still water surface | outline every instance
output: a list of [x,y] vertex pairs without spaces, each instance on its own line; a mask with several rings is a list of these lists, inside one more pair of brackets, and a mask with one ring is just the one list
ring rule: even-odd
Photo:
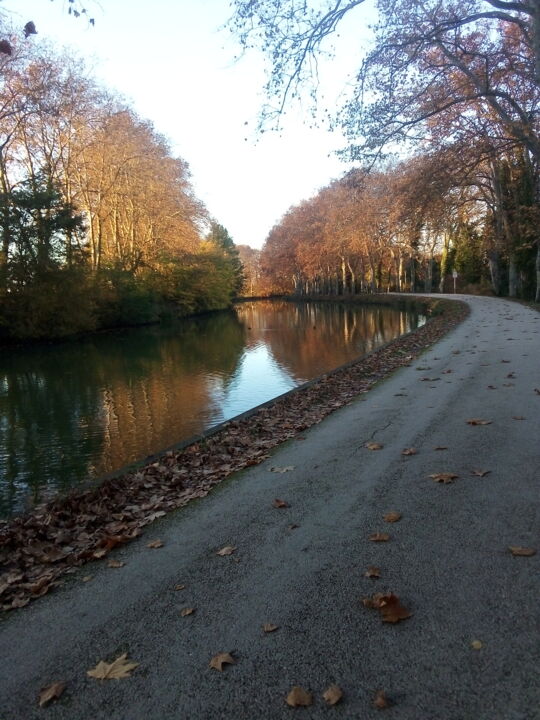
[[421,316],[384,307],[274,301],[258,301],[238,305],[232,310],[184,320],[168,327],[156,326],[111,332],[59,344],[0,350],[0,516],[7,516],[40,501],[186,439],[363,354],[424,322]]

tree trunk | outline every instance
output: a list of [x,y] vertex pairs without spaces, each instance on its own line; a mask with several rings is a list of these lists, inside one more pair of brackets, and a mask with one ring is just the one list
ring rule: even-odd
[[518,279],[518,274],[516,264],[515,256],[511,255],[509,259],[508,280],[509,285],[508,289],[508,293],[509,297],[513,298],[517,297]]
[[536,285],[535,302],[540,303],[540,240],[537,245],[537,250],[535,267],[536,271]]
[[495,250],[491,250],[488,254],[488,259],[491,281],[492,287],[495,295],[499,296],[501,292],[500,274],[499,261],[499,253]]

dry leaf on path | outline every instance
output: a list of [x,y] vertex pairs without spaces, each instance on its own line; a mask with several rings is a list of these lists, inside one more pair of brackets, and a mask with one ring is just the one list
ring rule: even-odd
[[492,421],[483,419],[474,418],[466,420],[466,423],[473,426],[486,425],[492,424]]
[[403,450],[401,454],[405,456],[409,456],[416,455],[418,452],[414,447],[412,448],[407,448]]
[[225,546],[215,553],[218,555],[221,556],[228,556],[232,554],[238,548],[235,546]]
[[365,444],[366,448],[373,451],[382,449],[383,445],[376,442],[369,442]]
[[509,549],[513,556],[517,556],[526,557],[534,556],[536,553],[536,549],[518,546],[509,546],[508,550]]
[[109,568],[120,568],[124,566],[125,562],[112,559],[108,561],[107,566]]
[[180,614],[183,618],[184,617],[191,615],[195,612],[195,608],[191,608],[188,607],[181,609]]
[[448,448],[448,446],[437,446],[433,449],[437,451],[447,450]]
[[534,391],[536,394],[540,395],[540,390],[539,388],[535,388]]
[[186,585],[182,584],[176,584],[174,588],[175,591],[180,591],[185,589],[186,587]]
[[137,667],[140,663],[134,663],[127,660],[127,653],[124,653],[111,663],[110,664],[103,661],[100,661],[95,668],[87,671],[87,675],[94,678],[103,680],[108,679],[118,679],[130,677],[131,671]]
[[291,471],[295,469],[295,466],[288,466],[284,467],[274,466],[269,469],[270,472],[281,473],[285,473]]
[[263,631],[266,633],[270,633],[275,631],[280,628],[278,627],[280,626],[276,625],[270,623],[266,623],[261,627],[263,627]]
[[374,533],[370,535],[368,539],[371,541],[376,542],[385,542],[389,540],[390,538],[389,534],[385,533],[383,533],[377,532],[379,533]]
[[485,477],[487,475],[491,473],[491,471],[489,470],[480,470],[476,469],[471,471],[471,474],[475,476],[481,477]]
[[281,499],[277,498],[273,500],[272,507],[280,509],[285,508],[289,508],[290,506],[287,502]]
[[147,547],[153,549],[155,549],[163,547],[164,545],[163,541],[162,541],[158,539],[147,543]]
[[226,664],[235,664],[236,662],[230,653],[219,653],[210,660],[209,667],[222,672],[223,670],[223,666]]
[[482,649],[483,645],[483,644],[481,641],[477,640],[473,640],[471,643],[471,647],[476,650],[478,650]]
[[93,576],[91,575],[87,575],[83,577],[82,578],[82,582],[88,582],[93,579]]
[[512,416],[512,419],[517,420],[524,420],[527,419],[523,416]]
[[378,567],[374,566],[369,566],[364,574],[364,576],[371,578],[380,578],[381,576],[380,570]]
[[308,692],[300,686],[293,686],[286,698],[286,702],[289,706],[293,707],[302,706],[304,707],[312,705],[313,699],[312,694]]
[[375,695],[373,700],[373,704],[377,709],[383,709],[389,707],[389,704],[385,694],[384,690],[378,690]]
[[447,472],[449,473],[436,473],[428,475],[436,482],[447,484],[451,483],[455,479],[459,477],[456,473]]
[[57,682],[46,687],[41,690],[39,695],[38,702],[40,707],[44,707],[51,701],[60,697],[64,691],[66,687],[66,683],[62,682]]
[[398,522],[402,517],[402,514],[396,511],[392,511],[388,513],[386,513],[383,517],[384,521],[390,523]]
[[328,705],[335,705],[341,700],[343,696],[343,692],[339,686],[332,684],[325,691],[322,696]]
[[385,599],[379,608],[381,613],[383,622],[394,623],[400,622],[400,621],[411,617],[412,613],[404,607],[400,605],[399,598],[391,592]]

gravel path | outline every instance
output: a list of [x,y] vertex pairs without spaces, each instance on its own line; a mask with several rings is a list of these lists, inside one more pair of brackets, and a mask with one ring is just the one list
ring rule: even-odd
[[[0,620],[0,719],[11,720],[38,718],[96,720],[240,719],[301,717],[394,718],[401,720],[534,720],[540,717],[539,555],[514,558],[508,546],[540,548],[538,508],[540,463],[540,313],[504,300],[466,297],[472,308],[470,317],[416,361],[294,440],[279,446],[266,462],[230,477],[205,498],[155,522],[139,539],[110,556],[126,565],[109,569],[106,561],[85,566],[69,578],[62,589]],[[381,612],[363,606],[362,596],[394,592],[413,616],[395,624],[381,622]],[[100,660],[112,661],[124,652],[139,665],[128,679],[99,681],[85,675]],[[39,689],[58,680],[68,683],[64,695],[44,710],[36,705]],[[284,699],[294,684],[314,693],[311,707],[291,709]],[[343,700],[332,709],[320,695],[333,682],[343,688]],[[220,672],[208,667],[211,657],[229,652],[237,662]],[[383,688],[391,704],[385,711],[373,708],[372,699]],[[452,483],[434,482],[430,474],[457,474]],[[382,515],[391,511],[402,513],[399,522],[386,523]],[[377,532],[391,535],[388,542],[371,542],[368,537]],[[380,567],[380,579],[364,577],[367,567]],[[215,555],[224,545],[237,547],[230,556]],[[274,632],[263,633],[264,622],[280,626]],[[284,499],[289,507],[273,508],[274,498]],[[163,548],[150,549],[147,542],[162,539]],[[383,446],[375,451],[365,447],[370,441]],[[467,424],[469,419],[486,420],[491,424]],[[401,455],[405,448],[416,448],[417,454]],[[185,607],[196,609],[189,616],[179,613]]]

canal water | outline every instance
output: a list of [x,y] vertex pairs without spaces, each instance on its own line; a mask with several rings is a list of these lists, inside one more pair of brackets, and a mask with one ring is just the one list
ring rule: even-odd
[[0,516],[4,517],[29,508],[36,503],[177,443],[362,355],[425,322],[422,316],[385,307],[308,302],[298,303],[274,300],[240,303],[231,310],[180,321],[169,326],[154,326],[103,333],[57,344],[0,349]]

